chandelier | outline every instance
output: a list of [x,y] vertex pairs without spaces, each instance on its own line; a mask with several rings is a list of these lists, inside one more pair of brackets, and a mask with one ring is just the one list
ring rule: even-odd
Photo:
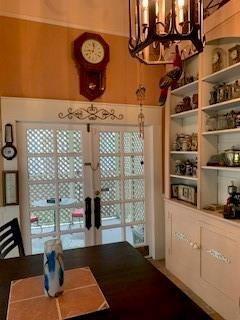
[[147,64],[163,64],[172,63],[174,53],[173,46],[177,43],[181,50],[181,54],[183,59],[203,51],[204,42],[203,25],[203,0],[129,0],[129,25],[130,29],[129,46],[130,54]]

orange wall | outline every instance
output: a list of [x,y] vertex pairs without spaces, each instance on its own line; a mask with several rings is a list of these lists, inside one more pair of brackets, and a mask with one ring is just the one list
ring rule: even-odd
[[[9,96],[46,98],[80,100],[87,100],[79,94],[79,81],[77,71],[71,55],[71,49],[73,40],[79,36],[83,31],[71,28],[5,17],[0,17],[0,37],[1,41],[0,60],[0,95]],[[98,101],[117,103],[136,103],[135,91],[139,80],[138,71],[139,67],[138,62],[129,55],[127,47],[128,38],[114,35],[103,34],[103,36],[110,46],[110,62],[107,68],[107,87],[105,93]],[[163,67],[157,66],[146,66],[142,65],[142,80],[147,88],[147,94],[145,104],[157,105],[159,94],[158,82],[161,75],[164,71]]]

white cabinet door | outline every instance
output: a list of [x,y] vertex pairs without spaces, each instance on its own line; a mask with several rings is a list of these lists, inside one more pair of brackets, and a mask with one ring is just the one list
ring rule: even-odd
[[198,281],[200,269],[200,249],[199,242],[200,244],[199,233],[199,226],[196,222],[194,215],[191,211],[181,207],[167,204],[166,207],[166,236],[167,234],[166,253],[167,267],[183,281],[189,286],[195,285]]
[[222,315],[228,319],[234,319],[232,320],[240,319],[239,305],[240,291],[240,246],[238,241],[231,237],[230,229],[226,230],[222,230],[209,224],[203,223],[200,228],[201,242],[201,268],[200,277],[203,285],[211,288],[206,296],[209,301]]

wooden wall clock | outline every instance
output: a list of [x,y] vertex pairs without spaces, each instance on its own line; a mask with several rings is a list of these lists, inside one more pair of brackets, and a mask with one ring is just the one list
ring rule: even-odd
[[101,36],[97,34],[85,32],[77,38],[74,42],[74,57],[78,69],[80,80],[80,94],[84,96],[91,101],[99,97],[104,93],[106,86],[106,67],[109,61],[109,46]]

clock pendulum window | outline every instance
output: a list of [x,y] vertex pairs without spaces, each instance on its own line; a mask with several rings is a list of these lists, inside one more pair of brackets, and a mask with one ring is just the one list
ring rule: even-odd
[[97,34],[85,32],[77,38],[74,42],[74,58],[78,69],[80,80],[80,94],[84,96],[91,101],[99,97],[104,93],[106,86],[106,67],[109,61],[109,46],[101,36]]

